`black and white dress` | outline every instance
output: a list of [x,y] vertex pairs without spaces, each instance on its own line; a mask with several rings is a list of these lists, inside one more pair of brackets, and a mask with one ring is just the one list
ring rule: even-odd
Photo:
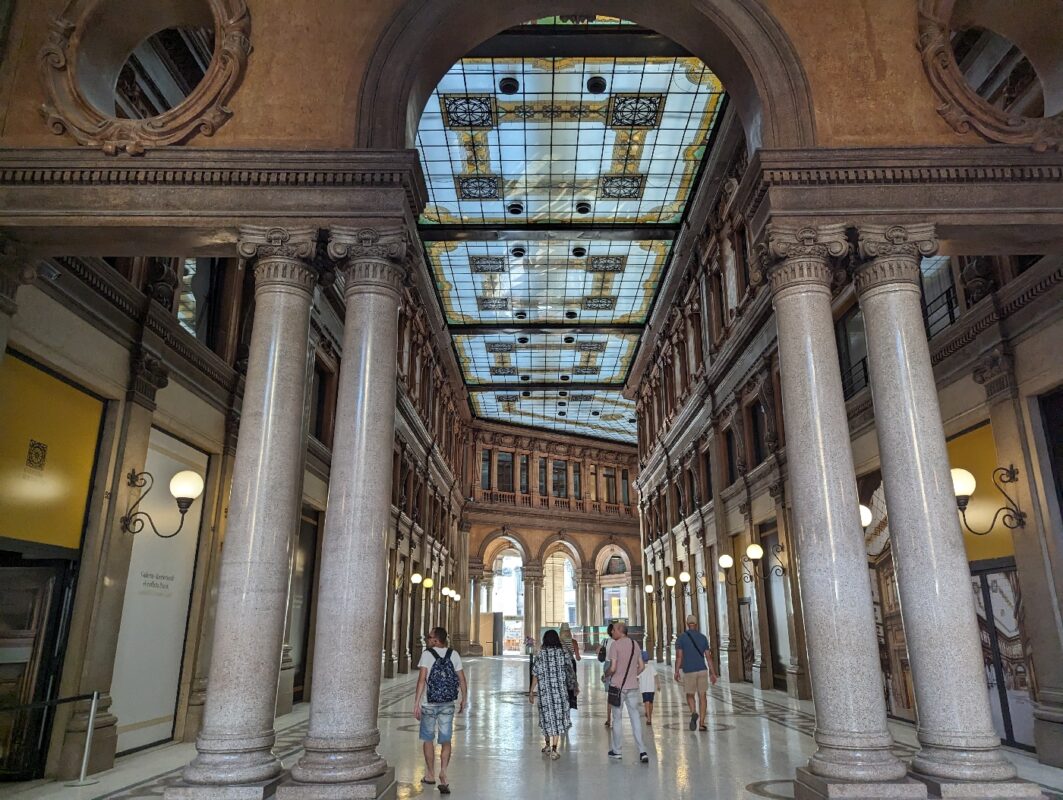
[[538,679],[538,695],[539,723],[544,736],[560,736],[571,726],[568,697],[568,655],[563,648],[544,648],[536,655],[533,665],[533,675]]

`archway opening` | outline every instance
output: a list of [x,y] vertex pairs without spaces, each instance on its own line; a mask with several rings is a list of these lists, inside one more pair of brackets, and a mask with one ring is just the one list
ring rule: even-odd
[[525,629],[525,612],[524,563],[521,554],[514,548],[508,548],[501,551],[494,560],[492,569],[493,575],[492,585],[487,589],[487,611],[495,614],[495,635],[500,636],[501,647],[495,649],[502,654],[519,654],[524,651]]
[[559,628],[563,622],[575,627],[578,622],[578,612],[576,570],[575,563],[567,553],[558,551],[549,556],[544,563],[544,618],[543,623],[546,627]]

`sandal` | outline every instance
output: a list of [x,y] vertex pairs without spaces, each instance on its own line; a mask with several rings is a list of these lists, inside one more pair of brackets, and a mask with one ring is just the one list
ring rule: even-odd
[[561,754],[557,750],[556,748],[552,748],[550,755],[551,760],[558,760],[561,758]]
[[425,784],[433,785],[437,782],[433,779],[429,779],[425,778],[426,779],[422,779],[422,783]]
[[450,787],[449,789],[449,784],[440,783],[438,788],[441,794],[450,794],[451,792]]
[[545,754],[549,753],[551,748],[549,744],[547,744],[541,749],[541,753]]
[[707,726],[700,726],[698,730],[700,731],[698,732],[707,732],[708,730]]

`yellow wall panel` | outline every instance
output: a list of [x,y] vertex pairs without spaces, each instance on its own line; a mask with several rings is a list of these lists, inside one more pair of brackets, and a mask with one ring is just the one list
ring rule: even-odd
[[104,403],[35,367],[8,354],[0,368],[0,522],[0,537],[74,549],[79,549]]
[[[982,531],[988,528],[996,511],[1005,504],[1004,498],[993,484],[993,470],[998,466],[1008,466],[998,464],[991,424],[987,424],[950,439],[947,444],[948,454],[952,468],[963,468],[973,474],[976,481],[975,493],[971,497],[966,513],[967,522],[976,530]],[[976,536],[963,529],[968,558],[971,562],[1014,556],[1014,551],[1011,532],[998,519],[997,524],[987,536]]]

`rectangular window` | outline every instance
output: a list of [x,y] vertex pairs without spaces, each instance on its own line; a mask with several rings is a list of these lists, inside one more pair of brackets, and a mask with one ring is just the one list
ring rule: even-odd
[[491,451],[486,449],[481,452],[481,489],[486,490],[491,488],[490,483],[490,469]]
[[711,501],[713,497],[712,486],[712,468],[709,450],[708,449],[703,452],[704,488],[704,495],[703,502]]
[[578,463],[573,463],[573,485],[572,489],[574,497],[578,499],[582,498],[581,483],[581,465]]
[[547,460],[544,458],[539,458],[539,493],[543,496],[548,496],[547,471]]
[[309,431],[314,437],[323,442],[326,419],[326,408],[327,396],[326,391],[328,380],[328,375],[320,363],[315,363],[312,380],[311,393]]
[[750,407],[750,415],[752,438],[753,457],[754,465],[759,465],[767,457],[766,426],[765,409],[759,400]]
[[567,488],[567,466],[565,461],[552,461],[552,490],[553,496],[561,498],[568,496]]
[[499,451],[497,455],[497,490],[505,492],[514,492],[514,479],[513,466],[514,454],[511,452]]
[[727,466],[727,486],[733,485],[738,479],[738,469],[737,462],[738,456],[736,439],[734,433],[733,428],[728,428],[725,435],[725,442]]
[[603,482],[605,486],[605,502],[610,503],[616,503],[616,477],[614,468],[607,467],[603,469]]
[[[923,298],[925,323],[928,337],[931,338],[955,322],[959,315],[959,307],[954,285],[950,258],[945,255],[921,259],[920,276]],[[994,274],[991,258],[986,256],[964,256],[964,274],[984,275],[991,281]]]
[[220,259],[210,258],[183,258],[178,260],[177,268],[180,276],[178,289],[177,308],[177,318],[182,327],[206,346],[213,348],[214,328],[213,322],[216,315],[214,307],[221,275],[223,271],[220,267]]
[[598,501],[597,469],[597,466],[592,464],[589,468],[590,492],[591,501]]
[[630,493],[629,474],[627,469],[621,471],[621,493],[622,503],[626,505],[630,505]]
[[529,490],[529,458],[527,454],[523,454],[520,456],[519,467],[520,473],[519,478],[520,493],[527,494]]
[[862,312],[859,306],[855,305],[836,322],[835,327],[842,378],[843,392],[845,399],[849,399],[868,385],[867,347]]

